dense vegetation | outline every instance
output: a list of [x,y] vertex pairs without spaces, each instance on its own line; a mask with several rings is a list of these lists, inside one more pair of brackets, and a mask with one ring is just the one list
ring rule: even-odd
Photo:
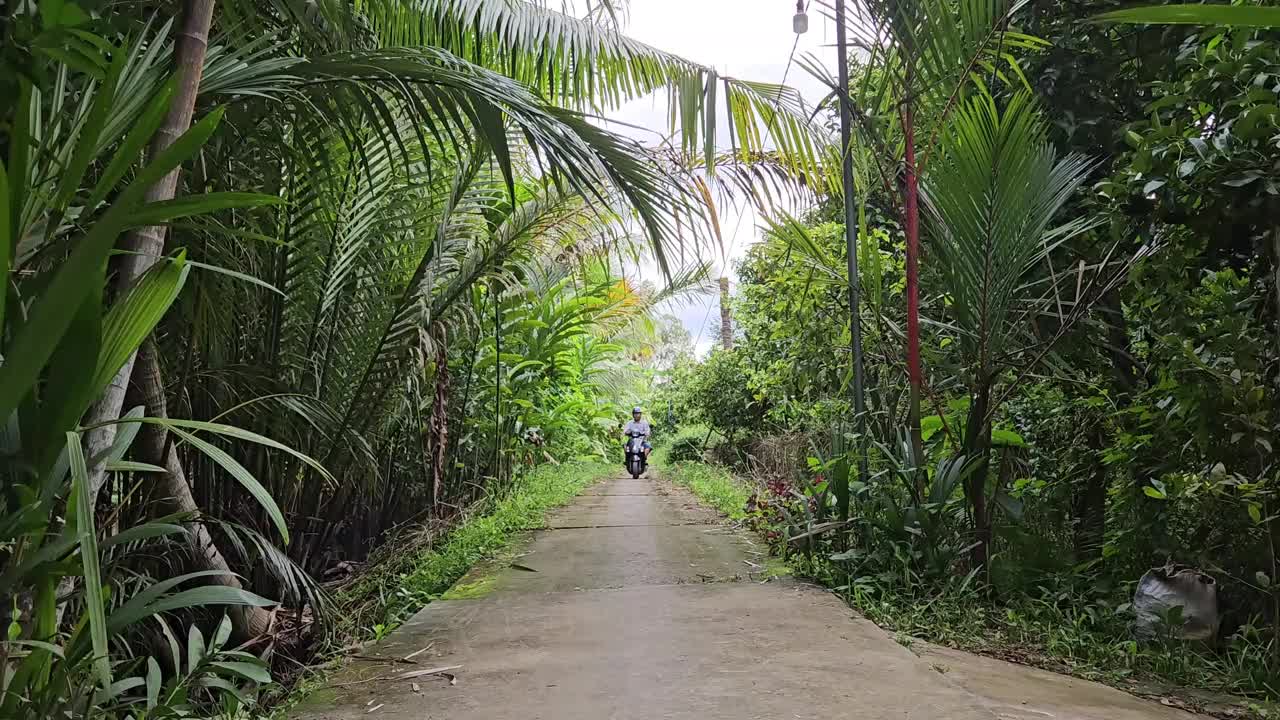
[[[855,415],[844,207],[840,195],[820,196],[814,209],[797,217],[774,214],[738,269],[734,346],[679,366],[658,393],[685,421],[710,427],[711,455],[756,478],[753,518],[870,616],[904,632],[1116,679],[1154,674],[1193,685],[1273,699],[1280,697],[1280,478],[1272,455],[1280,420],[1276,397],[1280,375],[1280,38],[1272,10],[1260,10],[1261,27],[1224,28],[1215,21],[1249,23],[1250,16],[1211,12],[1175,26],[1099,23],[1093,16],[1119,3],[1035,3],[955,40],[916,15],[932,4],[885,5],[857,2],[873,53],[852,67],[856,244],[867,412]],[[1218,580],[1223,621],[1211,649],[1139,645],[1130,630],[1134,587],[1143,572],[1171,560],[1201,568]],[[910,91],[944,56],[963,67],[966,52],[972,71],[936,91]],[[961,23],[982,22],[981,3],[965,3]],[[680,446],[681,458],[696,457],[705,433]],[[912,247],[918,221],[918,277]],[[916,59],[897,48],[927,50]]]
[[[731,78],[623,37],[614,3],[589,3],[578,16],[539,4],[503,0],[123,3],[86,0],[6,3],[0,19],[0,323],[0,503],[0,599],[9,621],[0,654],[0,717],[154,717],[248,709],[272,670],[295,668],[315,652],[375,634],[438,591],[439,579],[425,579],[388,606],[381,583],[403,558],[374,549],[413,547],[442,538],[479,506],[527,522],[502,503],[533,464],[594,456],[649,377],[669,328],[654,311],[659,302],[702,286],[707,188],[690,170],[720,163],[716,113],[727,113],[741,154],[761,154],[760,126],[788,130],[773,165],[800,173],[817,165],[806,117],[774,109],[791,91]],[[680,148],[652,151],[592,123],[590,116],[659,90],[669,91]],[[664,271],[661,289],[635,283],[624,271],[644,259]],[[372,583],[379,608],[365,608]]]
[[[841,529],[807,543],[815,572],[846,578],[849,594],[899,607],[986,609],[1034,598],[1050,624],[1072,612],[1113,651],[1121,622],[1114,609],[1139,571],[1168,554],[1219,572],[1234,606],[1224,659],[1211,667],[1217,686],[1275,695],[1277,542],[1280,534],[1272,453],[1277,373],[1277,42],[1274,31],[1097,25],[1074,4],[931,0],[855,3],[860,38],[850,214],[841,209],[840,146],[789,88],[735,79],[623,36],[624,3],[467,0],[269,2],[42,0],[5,4],[0,21],[0,143],[0,599],[10,619],[0,652],[0,717],[140,717],[254,713],[257,691],[316,654],[380,634],[590,472],[574,465],[551,484],[533,466],[607,454],[619,413],[663,374],[661,398],[728,438],[773,477],[752,508],[790,533],[837,517]],[[750,198],[770,231],[740,270],[737,348],[692,364],[662,302],[704,287],[720,198]],[[601,127],[594,117],[657,91],[670,97],[673,143],[649,149]],[[868,412],[851,414],[850,287],[842,235],[856,223]],[[1015,625],[1014,615],[967,613],[968,626]],[[636,262],[660,268],[661,288],[635,282]],[[923,610],[923,627],[948,619]]]

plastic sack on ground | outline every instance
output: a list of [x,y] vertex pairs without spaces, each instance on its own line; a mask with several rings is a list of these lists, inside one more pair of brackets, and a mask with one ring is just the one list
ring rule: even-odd
[[1142,576],[1135,591],[1133,605],[1136,615],[1134,634],[1143,640],[1169,636],[1185,640],[1212,642],[1216,638],[1220,622],[1217,584],[1213,578],[1192,567],[1170,563],[1163,567],[1151,569]]

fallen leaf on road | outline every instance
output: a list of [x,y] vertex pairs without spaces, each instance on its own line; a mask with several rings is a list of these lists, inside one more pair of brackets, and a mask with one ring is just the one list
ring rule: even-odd
[[458,669],[462,667],[461,665],[454,665],[407,672],[398,676],[398,679],[408,679],[431,675],[444,674],[448,674],[448,671]]
[[429,644],[423,648],[416,651],[408,655],[404,656],[403,660],[410,660],[420,654],[429,650],[433,647],[435,643],[434,642]]
[[531,567],[526,566],[518,563],[511,563],[509,567],[516,569],[528,572],[539,572],[539,571]]
[[413,692],[416,693],[420,693],[421,691],[420,685],[417,683],[412,683],[411,686]]

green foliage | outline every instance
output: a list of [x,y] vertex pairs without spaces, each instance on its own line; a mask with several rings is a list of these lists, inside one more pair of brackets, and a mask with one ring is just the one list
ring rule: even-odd
[[[839,533],[807,540],[801,565],[840,584],[871,616],[946,640],[977,636],[979,628],[1092,668],[1156,674],[1259,695],[1276,694],[1274,649],[1280,646],[1280,501],[1271,448],[1278,431],[1280,199],[1280,58],[1272,8],[1232,5],[1122,9],[1103,20],[1214,25],[1118,32],[1074,5],[988,2],[853,3],[865,26],[879,28],[855,74],[860,134],[853,155],[862,308],[848,308],[842,205],[831,192],[803,219],[775,213],[740,269],[739,346],[696,363],[680,348],[689,339],[653,318],[661,302],[702,286],[707,266],[672,262],[697,253],[708,187],[689,167],[713,168],[766,209],[756,164],[820,194],[835,189],[835,153],[791,89],[741,81],[625,38],[611,22],[513,2],[220,3],[190,130],[178,127],[167,150],[146,152],[177,93],[172,24],[133,7],[46,0],[9,13],[0,29],[0,156],[0,601],[10,611],[0,716],[145,717],[240,711],[270,676],[231,644],[223,605],[237,630],[273,596],[301,617],[324,600],[307,575],[358,561],[400,524],[426,528],[412,546],[345,590],[349,623],[378,637],[602,471],[591,467],[526,468],[584,455],[614,459],[620,412],[641,399],[687,428],[664,447],[674,475],[731,516],[765,524],[777,541],[850,513]],[[1228,579],[1236,602],[1223,655],[1212,660],[1129,644],[1116,611],[1136,573],[1172,554]],[[925,458],[903,434],[904,249],[897,174],[909,129],[915,136],[928,211],[922,275]],[[583,117],[665,88],[681,138],[672,157],[651,153]],[[869,391],[868,437],[850,436],[849,312],[863,318]],[[754,494],[722,470],[699,464],[694,423],[706,424],[739,465],[778,462]],[[629,285],[616,258],[652,258],[668,277],[664,290]],[[164,251],[138,258],[123,234],[164,225]],[[718,156],[719,110],[732,122],[732,152]],[[770,433],[811,453],[766,452]],[[172,619],[194,627],[183,648],[169,629]]]
[[[749,444],[758,491],[753,518],[775,543],[839,517],[841,478],[849,477],[851,523],[789,547],[797,568],[841,588],[865,613],[896,630],[974,649],[1021,653],[1029,660],[1116,682],[1150,676],[1272,699],[1280,625],[1276,588],[1280,526],[1272,446],[1280,424],[1275,398],[1279,345],[1277,190],[1277,37],[1244,27],[1119,29],[1086,16],[1121,5],[1109,2],[1088,11],[1060,3],[1019,14],[1019,28],[1053,42],[1042,55],[1017,55],[1027,80],[987,68],[949,98],[913,97],[930,143],[922,173],[927,211],[920,282],[924,366],[923,457],[916,457],[905,423],[899,199],[891,177],[880,187],[857,172],[901,164],[900,138],[855,149],[855,201],[865,212],[859,230],[869,437],[851,436],[847,282],[838,196],[804,218],[775,215],[742,265],[735,311],[742,381],[765,412]],[[1213,573],[1222,589],[1223,624],[1216,655],[1170,646],[1140,646],[1129,636],[1127,603],[1141,572],[1172,557]],[[898,107],[879,100],[898,91],[894,57],[862,76],[863,122],[883,131]],[[676,375],[676,391],[711,384],[728,389],[722,361]],[[767,449],[780,442],[812,446],[810,467]],[[725,399],[685,393],[697,415]],[[1212,4],[1196,22],[1216,13],[1258,9]],[[1173,16],[1188,9],[1172,6],[1145,17]],[[865,459],[867,476],[851,471]]]
[[715,349],[680,386],[685,399],[685,405],[696,412],[689,420],[702,423],[732,441],[759,427],[764,410],[762,399],[755,396],[745,382],[746,368],[743,354],[731,350]]
[[700,426],[685,427],[674,436],[668,439],[663,443],[659,452],[660,457],[671,463],[698,462],[704,459],[708,432]]
[[1250,32],[1207,31],[1188,35],[1180,44],[1169,78],[1153,83],[1145,118],[1134,118],[1123,135],[1128,152],[1114,177],[1099,187],[1109,197],[1142,205],[1162,221],[1190,228],[1213,245],[1225,245],[1235,252],[1244,252],[1242,234],[1270,229],[1280,189],[1272,171],[1277,142],[1280,137],[1280,87],[1268,80],[1280,67],[1280,51],[1274,42],[1261,42]]
[[[212,28],[184,28],[192,42],[174,42],[173,26],[187,10],[49,0],[7,10],[0,33],[0,138],[0,602],[8,614],[0,715],[8,717],[141,717],[238,713],[267,671],[228,646],[230,630],[190,634],[186,653],[154,626],[163,617],[193,627],[228,605],[237,644],[266,631],[262,608],[279,604],[304,623],[298,647],[271,647],[294,665],[325,635],[324,595],[309,575],[358,561],[402,522],[448,528],[528,475],[522,466],[609,450],[619,402],[640,395],[649,375],[637,356],[654,342],[647,318],[660,302],[698,285],[706,267],[672,262],[696,255],[700,233],[685,223],[695,197],[683,171],[582,116],[665,87],[671,89],[686,160],[715,163],[717,108],[728,109],[741,153],[761,151],[760,123],[787,130],[770,147],[797,151],[785,164],[820,182],[816,134],[790,89],[742,82],[628,39],[608,22],[556,13],[532,3],[320,3],[311,7],[218,2]],[[572,491],[577,475],[560,490],[537,484],[530,504],[499,505],[498,519],[462,532],[453,551],[409,583],[415,602],[543,504]],[[670,282],[661,290],[627,287],[612,255],[654,258]],[[197,88],[183,85],[177,67],[203,67]]]
[[[146,190],[201,149],[218,129],[223,111],[210,112],[146,166],[128,167],[157,126],[170,94],[141,43],[115,45],[86,32],[80,60],[63,64],[61,53],[31,59],[63,79],[46,87],[21,78],[17,117],[59,110],[78,121],[11,125],[6,134],[7,167],[0,162],[1,254],[9,304],[0,304],[0,332],[6,362],[0,366],[0,416],[7,419],[0,479],[6,492],[0,510],[0,597],[11,610],[3,652],[7,662],[0,713],[13,718],[63,715],[148,716],[185,712],[214,702],[228,709],[253,703],[251,684],[270,684],[270,674],[254,656],[226,649],[231,627],[226,619],[208,640],[192,625],[184,665],[178,655],[180,644],[169,635],[173,669],[163,681],[156,657],[138,653],[150,622],[170,634],[161,614],[208,606],[266,606],[274,603],[238,587],[179,587],[203,574],[181,574],[148,587],[138,585],[148,569],[131,564],[129,553],[158,549],[188,532],[171,517],[114,524],[105,534],[96,519],[98,489],[90,469],[108,468],[122,488],[160,467],[123,461],[140,422],[167,422],[128,413],[112,447],[87,457],[78,421],[175,303],[191,269],[182,250],[162,259],[134,285],[115,298],[105,289],[108,257],[118,237],[130,227],[270,204],[274,199],[253,193],[193,195],[172,201],[150,202]],[[80,26],[89,20],[74,4],[46,3],[41,12],[63,8],[57,20],[44,19],[46,29]],[[234,465],[230,456],[187,431],[176,428],[202,452]],[[274,444],[260,435],[244,433],[248,443]],[[240,481],[261,489],[260,482],[244,471]],[[256,499],[270,509],[276,505],[264,491]],[[201,423],[195,430],[220,430]],[[162,44],[163,31],[150,39]]]
[[1263,7],[1239,5],[1235,6],[1199,4],[1171,5],[1134,8],[1101,14],[1096,19],[1101,22],[1122,23],[1211,25],[1222,25],[1238,27],[1280,28],[1280,8]]
[[1055,671],[1124,687],[1152,675],[1195,690],[1237,694],[1267,693],[1270,648],[1248,632],[1231,641],[1229,655],[1178,645],[1141,645],[1128,638],[1129,613],[1126,605],[1121,607],[1078,590],[1047,590],[1003,599],[999,605],[975,602],[972,590],[955,586],[917,595],[877,582],[862,582],[845,591],[850,604],[877,623],[900,634],[977,653],[987,653]]

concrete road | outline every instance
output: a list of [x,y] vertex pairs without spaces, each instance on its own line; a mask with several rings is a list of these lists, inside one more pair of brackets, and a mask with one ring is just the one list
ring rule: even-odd
[[[986,697],[972,676],[947,673],[905,648],[872,623],[858,618],[833,594],[784,578],[771,578],[765,552],[746,535],[729,529],[684,491],[657,480],[625,478],[600,482],[552,518],[517,555],[472,572],[447,599],[430,604],[362,659],[355,659],[293,713],[305,720],[658,720],[777,720],[851,718],[863,720],[1004,720],[1077,716],[1055,695],[1050,706],[1019,698],[1004,682],[999,697]],[[1151,709],[1141,720],[1174,720],[1191,717],[1157,705],[1137,704]],[[1074,680],[1101,693],[1105,705],[1108,692],[1137,703],[1119,691]],[[416,671],[452,666],[445,674],[403,677]],[[382,661],[412,655],[412,664]]]

